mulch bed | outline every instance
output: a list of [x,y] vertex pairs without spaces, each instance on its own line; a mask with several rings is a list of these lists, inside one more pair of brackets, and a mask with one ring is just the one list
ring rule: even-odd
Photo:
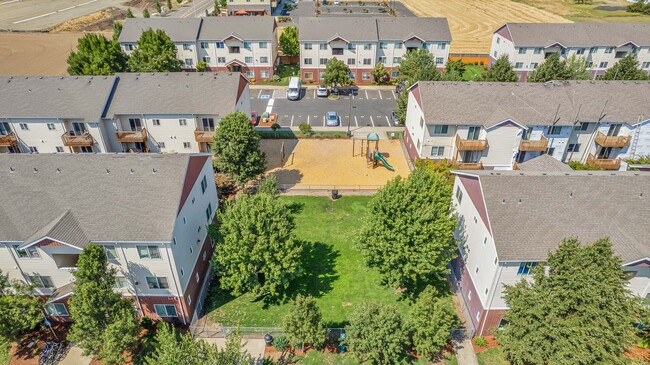
[[477,346],[474,341],[473,339],[472,341],[473,347],[475,352],[480,352],[485,351],[492,348],[499,348],[500,346],[497,342],[494,336],[484,336],[484,337],[487,342],[487,346],[483,347],[481,346]]

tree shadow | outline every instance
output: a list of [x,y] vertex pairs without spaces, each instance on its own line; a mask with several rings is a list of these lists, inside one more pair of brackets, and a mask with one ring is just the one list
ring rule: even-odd
[[303,203],[295,202],[291,202],[286,205],[288,210],[294,215],[296,215],[302,211],[304,207],[304,205]]

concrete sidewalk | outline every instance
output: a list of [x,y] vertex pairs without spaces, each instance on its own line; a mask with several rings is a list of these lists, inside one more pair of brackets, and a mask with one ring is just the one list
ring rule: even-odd
[[[386,90],[388,91],[395,90],[395,85],[354,85],[355,90]],[[260,85],[250,84],[249,87],[250,90],[258,90],[262,89],[273,90],[283,90],[288,88],[288,86],[264,85]],[[316,84],[308,85],[303,83],[301,88],[310,90],[317,89],[318,85]],[[344,90],[348,87],[342,86],[338,88]]]
[[471,339],[465,339],[462,341],[452,341],[455,349],[457,359],[459,365],[478,365],[478,361],[471,342]]

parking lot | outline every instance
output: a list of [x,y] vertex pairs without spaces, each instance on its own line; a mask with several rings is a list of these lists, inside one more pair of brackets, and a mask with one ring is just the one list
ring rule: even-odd
[[257,89],[251,90],[251,109],[260,115],[265,112],[278,114],[278,123],[284,127],[296,127],[304,122],[309,124],[313,127],[326,127],[326,116],[328,112],[336,112],[341,120],[341,126],[360,127],[394,127],[391,118],[391,113],[396,106],[396,96],[393,90],[369,90],[363,89],[355,90],[353,94],[347,91],[342,92],[339,100],[331,100],[326,97],[316,97],[316,90],[303,88],[299,100],[291,101],[286,98],[286,89]]

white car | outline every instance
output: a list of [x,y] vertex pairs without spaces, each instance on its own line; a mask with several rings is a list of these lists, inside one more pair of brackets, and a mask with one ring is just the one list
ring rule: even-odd
[[320,97],[327,97],[329,92],[327,86],[323,85],[319,85],[317,89],[317,96]]
[[339,5],[339,1],[338,0],[334,0],[333,4],[335,5]]
[[336,112],[328,112],[327,114],[327,118],[326,125],[329,126],[339,126],[340,124],[340,118],[337,114]]

